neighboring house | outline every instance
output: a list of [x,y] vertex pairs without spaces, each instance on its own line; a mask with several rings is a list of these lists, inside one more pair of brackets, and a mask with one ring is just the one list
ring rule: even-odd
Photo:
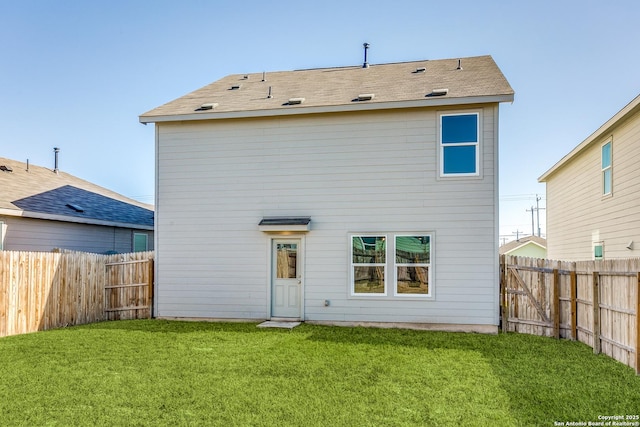
[[498,322],[498,103],[513,101],[514,92],[490,56],[456,59],[423,61],[351,67],[231,75],[140,116],[141,123],[156,123],[157,198],[156,259],[157,263],[155,313],[160,317],[247,319],[287,319],[350,324],[358,322],[417,323],[496,333]]
[[547,248],[549,258],[567,260],[607,259],[636,257],[640,256],[640,140],[640,97],[639,95],[538,179],[546,184]]
[[63,172],[0,157],[0,249],[19,251],[50,251],[56,248],[98,253],[122,253],[153,249],[153,238],[154,214],[153,207],[128,198]]
[[500,255],[509,255],[526,257],[537,258],[546,258],[546,240],[543,238],[535,236],[525,236],[513,241],[512,241],[500,246],[499,251]]

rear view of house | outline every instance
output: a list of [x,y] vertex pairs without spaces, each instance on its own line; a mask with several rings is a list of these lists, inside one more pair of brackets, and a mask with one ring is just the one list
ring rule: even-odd
[[59,170],[42,167],[0,157],[0,250],[29,251],[50,251],[55,248],[98,253],[123,253],[153,249],[154,210],[152,206],[141,203]]
[[538,179],[546,184],[547,200],[547,249],[549,258],[568,260],[583,260],[639,257],[640,253],[640,169],[637,164],[640,159],[640,96],[638,96],[559,161]]
[[498,129],[499,103],[513,101],[514,92],[490,56],[292,71],[231,75],[139,116],[141,122],[156,125],[156,287],[155,314],[169,318],[285,319],[352,324],[360,322],[435,324],[442,327],[495,333],[498,323]]

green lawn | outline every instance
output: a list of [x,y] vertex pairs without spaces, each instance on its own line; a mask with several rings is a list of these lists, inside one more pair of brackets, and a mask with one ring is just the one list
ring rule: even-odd
[[144,320],[100,323],[26,335],[0,338],[0,426],[24,425],[77,426],[93,425],[350,426],[416,425],[421,426],[553,426],[555,422],[598,422],[598,416],[633,415],[640,413],[640,379],[632,369],[605,356],[594,356],[590,348],[580,343],[516,334],[487,335],[380,329],[325,327],[304,324],[292,330],[260,329],[253,324],[233,324]]

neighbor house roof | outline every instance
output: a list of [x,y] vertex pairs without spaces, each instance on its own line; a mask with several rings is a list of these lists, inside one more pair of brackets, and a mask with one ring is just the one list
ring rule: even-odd
[[61,171],[55,172],[51,169],[30,164],[27,169],[26,163],[0,157],[0,215],[15,216],[82,223],[152,230],[154,221],[153,207],[129,198]]
[[546,239],[540,237],[534,236],[526,236],[513,241],[507,243],[499,247],[499,254],[507,254],[524,246],[529,245],[536,245],[546,250]]
[[365,68],[358,66],[230,75],[195,91],[141,115],[140,122],[145,123],[168,121],[267,116],[360,110],[397,108],[513,101],[514,92],[490,55],[455,59],[430,60],[374,65]]
[[538,179],[539,182],[546,182],[549,177],[566,164],[577,155],[590,146],[597,140],[610,131],[615,126],[632,115],[640,111],[640,95],[639,95],[634,99],[600,127],[593,133],[542,175]]

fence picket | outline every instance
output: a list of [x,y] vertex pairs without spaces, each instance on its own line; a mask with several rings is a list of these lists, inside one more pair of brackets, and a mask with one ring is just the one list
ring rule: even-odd
[[150,318],[150,298],[145,298],[153,284],[148,281],[152,278],[145,263],[152,263],[153,251],[113,256],[73,252],[39,253],[0,251],[0,337],[105,320],[110,317],[105,309],[105,287],[113,283],[109,281],[106,264],[118,260],[130,261],[135,259],[135,265],[143,266],[128,272],[126,277],[134,283],[142,283],[144,291],[136,293],[134,302],[136,307],[146,307],[146,309],[129,310],[128,318]]
[[596,261],[564,262],[549,260],[535,260],[521,257],[503,256],[501,262],[505,272],[501,291],[503,331],[510,331],[576,339],[592,347],[595,353],[603,353],[634,368],[640,376],[640,346],[639,342],[640,316],[640,259]]

